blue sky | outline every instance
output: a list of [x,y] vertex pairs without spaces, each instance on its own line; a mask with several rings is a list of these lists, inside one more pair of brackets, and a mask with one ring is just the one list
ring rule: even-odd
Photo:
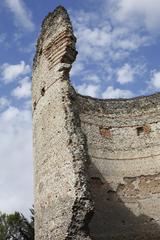
[[141,95],[146,95],[151,94],[160,90],[160,66],[159,62],[160,44],[160,0],[154,0],[88,0],[84,1],[80,0],[73,1],[69,0],[60,1],[40,0],[2,0],[0,3],[0,47],[1,51],[0,58],[0,132],[1,139],[0,150],[1,169],[0,167],[0,211],[11,212],[17,210],[27,214],[27,210],[31,207],[33,200],[32,156],[31,105],[31,75],[32,61],[35,50],[35,43],[38,36],[43,18],[58,5],[64,5],[70,14],[77,39],[77,48],[79,53],[76,61],[73,66],[71,73],[71,80],[76,89],[82,94],[100,98],[129,98]]

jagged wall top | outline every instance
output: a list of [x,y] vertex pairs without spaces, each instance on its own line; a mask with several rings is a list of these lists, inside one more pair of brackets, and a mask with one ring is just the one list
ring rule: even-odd
[[[33,69],[34,71],[37,66],[40,58],[42,54],[42,52],[45,52],[45,50],[50,50],[48,55],[50,55],[51,51],[54,55],[54,51],[58,52],[56,48],[60,48],[62,55],[65,54],[63,50],[67,48],[67,61],[66,58],[66,53],[65,56],[65,60],[63,57],[60,62],[66,63],[70,63],[71,64],[75,59],[77,53],[75,49],[75,45],[76,39],[74,35],[73,34],[73,30],[71,22],[68,14],[66,9],[62,6],[58,6],[55,10],[47,15],[44,20],[41,27],[41,31],[40,35],[38,39],[36,48],[37,48],[36,54],[33,61]],[[52,47],[54,44],[54,50]],[[73,52],[70,55],[69,52]]]
[[62,6],[58,6],[54,11],[48,14],[45,18],[42,23],[42,30],[41,35],[45,34],[45,32],[49,30],[50,32],[52,31],[56,32],[56,30],[64,24],[65,28],[67,26],[72,32],[72,27],[70,19],[66,9]]

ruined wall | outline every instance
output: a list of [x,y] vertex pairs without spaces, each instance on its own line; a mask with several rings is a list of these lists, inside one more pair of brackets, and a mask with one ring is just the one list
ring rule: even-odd
[[[72,62],[76,59],[75,39],[67,12],[63,7],[59,7],[46,17],[42,25],[42,30],[37,43],[37,49],[33,66],[33,83],[32,87],[33,111],[33,138],[35,181],[35,240],[83,240],[87,239],[100,240],[158,240],[160,236],[160,150],[159,146],[160,130],[160,94],[128,100],[100,100],[78,95],[70,85],[69,74]],[[90,189],[95,206],[94,215],[92,219],[93,207],[91,199]],[[89,237],[88,224],[90,233]]]
[[160,95],[156,94],[148,97],[144,97],[128,100],[100,100],[79,96],[77,100],[79,106],[82,128],[87,137],[89,154],[92,160],[90,167],[90,177],[92,185],[92,192],[95,203],[95,213],[90,225],[91,236],[96,240],[125,239],[159,239],[160,235],[160,145],[159,141],[160,137]]
[[58,7],[54,12],[49,14],[45,19],[42,25],[42,30],[37,43],[37,51],[34,59],[33,68],[32,90],[33,112],[33,139],[35,180],[35,239],[38,240],[80,240],[84,239],[89,240],[87,224],[92,214],[93,207],[87,185],[88,185],[86,176],[88,161],[85,139],[80,127],[80,120],[75,106],[72,102],[75,97],[75,93],[69,83],[69,72],[71,68],[71,64],[74,60],[76,56],[75,43],[76,40],[72,32],[72,27],[66,10],[62,7]]

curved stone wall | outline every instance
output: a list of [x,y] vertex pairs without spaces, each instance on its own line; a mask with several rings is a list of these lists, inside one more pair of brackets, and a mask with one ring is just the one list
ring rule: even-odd
[[95,214],[90,225],[90,229],[92,238],[97,240],[124,239],[159,239],[160,233],[159,227],[160,221],[160,126],[160,93],[155,95],[127,100],[100,100],[78,95],[77,102],[80,113],[81,122],[81,126],[87,138],[88,148],[89,155],[91,159],[91,163],[89,171],[92,192],[95,203]]
[[[61,5],[45,18],[37,44],[37,49],[33,64],[32,90],[33,112],[33,142],[34,164],[35,194],[35,240],[42,240],[143,240],[159,240],[160,236],[160,149],[159,145],[160,133],[160,94],[128,100],[100,100],[78,95],[70,85],[69,72],[76,57],[77,53],[75,46],[76,39],[73,34],[71,22],[65,9]],[[95,204],[94,215],[92,219],[93,207],[90,190]]]

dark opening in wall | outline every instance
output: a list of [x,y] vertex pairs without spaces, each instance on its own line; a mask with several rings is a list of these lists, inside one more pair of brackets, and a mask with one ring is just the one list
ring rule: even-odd
[[42,47],[39,51],[39,56],[43,55],[42,54]]
[[137,127],[137,136],[139,136],[139,135],[143,134],[144,130],[143,126],[139,127]]
[[145,125],[138,127],[137,128],[137,136],[141,135],[142,134],[149,134],[151,132],[151,128],[150,125],[146,124]]
[[41,90],[41,95],[44,96],[45,94],[45,88],[44,86]]
[[36,101],[34,101],[33,106],[34,111],[36,109],[36,105],[37,105]]

